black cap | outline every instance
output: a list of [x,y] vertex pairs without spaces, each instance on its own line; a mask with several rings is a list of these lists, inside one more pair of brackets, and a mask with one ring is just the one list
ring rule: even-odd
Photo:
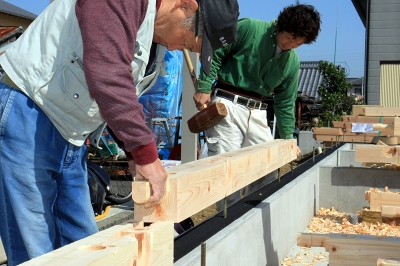
[[237,0],[198,0],[203,19],[204,27],[204,31],[202,44],[201,57],[202,68],[206,75],[209,75],[211,65],[214,51],[220,48],[236,41],[237,39],[237,26],[239,14],[239,6]]

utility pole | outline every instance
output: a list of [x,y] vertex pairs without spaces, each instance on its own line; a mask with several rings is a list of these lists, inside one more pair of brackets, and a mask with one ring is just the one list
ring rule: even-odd
[[336,61],[336,52],[337,36],[337,29],[338,13],[338,0],[337,1],[337,9],[336,24],[335,39],[334,54],[334,60],[333,64],[336,65],[335,63]]

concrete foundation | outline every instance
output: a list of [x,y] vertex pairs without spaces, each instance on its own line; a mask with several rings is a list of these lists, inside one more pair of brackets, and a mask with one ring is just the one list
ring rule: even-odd
[[[206,245],[206,265],[279,265],[286,256],[296,251],[296,237],[298,232],[304,232],[309,222],[319,208],[329,208],[334,207],[337,211],[352,213],[359,211],[368,204],[364,197],[364,192],[372,187],[382,189],[386,186],[393,191],[400,191],[400,182],[395,178],[400,176],[400,172],[383,169],[375,169],[359,167],[361,163],[354,162],[354,152],[352,144],[345,144],[333,153],[314,165],[292,181],[264,200],[241,217],[205,241]],[[200,246],[178,260],[175,264],[176,266],[201,265],[201,250]],[[328,263],[318,265],[328,265]]]
[[[201,232],[192,233],[203,237],[202,241],[206,246],[206,252],[201,255],[201,245],[194,244],[188,251],[176,256],[175,266],[201,265],[202,257],[207,265],[229,266],[234,265],[267,265],[278,266],[287,255],[295,258],[300,249],[296,244],[297,232],[304,232],[310,220],[320,207],[329,208],[333,207],[340,212],[353,213],[368,205],[363,193],[372,187],[382,189],[387,185],[391,191],[400,191],[400,183],[398,179],[400,172],[383,169],[374,169],[361,167],[361,162],[354,162],[354,146],[363,144],[345,144],[337,149],[328,149],[327,154],[323,153],[304,163],[307,167],[297,167],[293,176],[290,172],[280,178],[289,180],[264,200],[265,196],[253,205],[250,199],[247,203],[248,211],[231,222],[227,222],[221,230],[210,233],[199,227],[193,228],[175,239],[176,254],[180,247],[191,244],[190,234],[196,230]],[[99,228],[104,229],[132,218],[133,210],[132,201],[124,205],[112,209],[107,217],[98,221]],[[312,248],[309,252],[316,253],[323,252],[325,248]],[[228,218],[218,217],[226,222],[233,213],[228,210]],[[0,264],[5,259],[2,255],[0,242]],[[326,266],[329,262],[319,262],[318,266]],[[212,222],[213,218],[203,224],[206,228],[210,227],[205,223]],[[210,235],[204,242],[204,235]],[[184,241],[183,245],[176,243]]]

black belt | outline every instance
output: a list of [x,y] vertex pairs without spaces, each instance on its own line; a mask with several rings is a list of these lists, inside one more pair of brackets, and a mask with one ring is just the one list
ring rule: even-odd
[[259,100],[249,98],[232,93],[229,92],[218,88],[216,88],[215,91],[215,96],[221,97],[231,101],[238,104],[242,105],[250,109],[253,109],[266,110],[269,104],[263,103]]
[[236,87],[226,83],[216,81],[214,85],[214,88],[219,88],[232,93],[235,94],[241,95],[242,96],[253,99],[261,100],[263,97],[262,95],[253,91],[246,90],[238,87]]

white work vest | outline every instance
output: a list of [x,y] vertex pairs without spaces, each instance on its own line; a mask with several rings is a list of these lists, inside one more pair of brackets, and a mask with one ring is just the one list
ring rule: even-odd
[[[81,34],[75,12],[75,6],[76,0],[57,0],[48,6],[45,11],[40,14],[18,40],[13,43],[0,58],[0,64],[11,80],[45,112],[65,139],[74,145],[81,146],[90,133],[96,131],[99,135],[105,126],[105,120],[101,117],[97,103],[90,97],[83,69],[83,48]],[[138,97],[154,84],[159,74],[165,70],[164,56],[166,51],[165,47],[158,45],[157,53],[154,71],[149,75],[144,77],[150,54],[154,30],[154,23],[156,16],[156,0],[149,0],[147,13],[138,31],[135,48],[135,57],[131,64]]]

